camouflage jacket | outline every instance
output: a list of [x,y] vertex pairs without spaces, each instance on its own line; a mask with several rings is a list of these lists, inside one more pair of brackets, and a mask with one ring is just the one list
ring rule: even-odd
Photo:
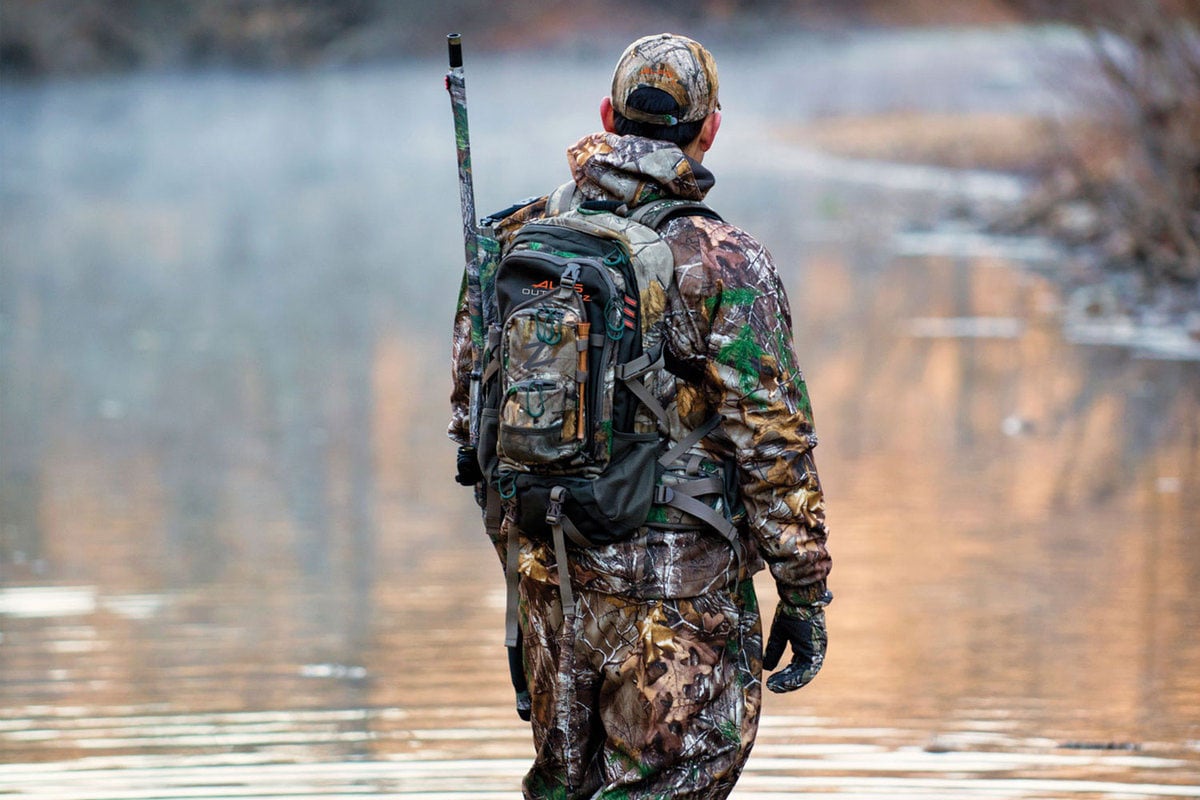
[[[665,336],[674,379],[658,384],[659,397],[671,417],[671,438],[677,440],[717,412],[723,423],[698,446],[714,461],[734,460],[746,515],[740,527],[747,556],[740,565],[744,575],[768,565],[783,599],[799,604],[823,595],[831,563],[826,544],[824,500],[813,457],[816,441],[808,393],[794,354],[789,302],[769,252],[749,234],[727,223],[699,217],[681,217],[670,222],[661,230],[675,257],[675,281],[667,296]],[[572,576],[579,586],[640,598],[693,596],[737,578],[738,562],[727,542],[712,532],[645,528],[631,540],[572,553]],[[593,133],[568,150],[573,177],[583,199],[614,199],[635,205],[661,196],[701,200],[714,183],[711,173],[671,144],[634,137]],[[467,405],[470,362],[469,317],[461,297],[454,325],[452,416],[448,435],[459,444],[467,443]],[[554,548],[547,543],[521,541],[521,572],[532,579],[556,583]],[[544,197],[506,220],[497,231],[501,239],[520,225],[545,213]],[[505,520],[497,547],[516,530]]]

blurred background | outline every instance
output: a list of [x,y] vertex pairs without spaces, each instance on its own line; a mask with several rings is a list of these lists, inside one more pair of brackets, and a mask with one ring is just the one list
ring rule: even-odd
[[[1196,797],[1200,768],[1200,9],[1187,1],[755,2],[403,2],[399,0],[0,0],[0,771],[0,793],[56,799],[202,797],[514,797],[533,748],[513,710],[502,645],[503,579],[468,493],[452,482],[454,449],[447,439],[449,328],[463,261],[452,123],[444,85],[446,33],[463,32],[478,209],[487,213],[566,180],[565,147],[594,130],[616,58],[632,37],[670,29],[705,41],[720,67],[724,126],[707,162],[718,178],[709,203],[772,250],[791,298],[797,350],[814,400],[834,559],[829,656],[821,676],[801,693],[766,698],[762,734],[735,798],[1065,798]],[[758,585],[768,614],[775,594],[765,578]]]

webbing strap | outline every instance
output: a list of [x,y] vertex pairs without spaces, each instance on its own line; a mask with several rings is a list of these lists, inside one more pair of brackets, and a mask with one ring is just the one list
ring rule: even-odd
[[579,531],[570,518],[564,515],[562,518],[562,525],[565,535],[577,546],[586,548],[595,546],[593,542],[586,537],[583,533]]
[[501,329],[494,325],[489,327],[487,335],[486,348],[485,352],[491,355],[482,377],[482,382],[486,385],[493,376],[500,370],[500,363],[498,351],[501,340]]
[[656,488],[656,495],[664,490],[669,489],[675,493],[695,497],[717,494],[723,494],[724,488],[724,482],[718,476],[706,476],[689,479],[678,483],[673,483],[669,486],[661,486]]
[[624,363],[615,365],[614,374],[616,378],[625,381],[639,378],[651,371],[664,367],[665,360],[660,346],[657,353],[646,352],[636,358]]
[[655,417],[661,426],[666,429],[669,423],[666,412],[659,401],[651,394],[642,381],[636,378],[630,378],[623,381],[626,387]]
[[487,384],[498,372],[500,368],[499,358],[493,358],[489,362],[482,375],[482,383]]
[[732,544],[736,549],[738,545],[737,528],[720,513],[704,503],[680,491],[676,491],[671,487],[660,487],[659,495],[661,499],[661,503],[678,509],[704,522],[712,527]]
[[515,526],[510,525],[508,531],[507,553],[505,570],[506,584],[505,644],[508,648],[517,646],[519,634],[519,554],[520,548],[518,531]]
[[663,368],[665,361],[661,345],[655,350],[644,353],[638,357],[614,367],[614,376],[623,383],[626,387],[655,417],[662,428],[666,429],[669,424],[666,412],[659,400],[652,395],[640,379],[646,374]]
[[557,524],[552,526],[553,539],[557,565],[557,572],[562,603],[564,618],[569,618],[573,616],[575,611],[574,597],[570,579],[568,559],[562,525]]
[[714,414],[698,427],[694,429],[671,449],[658,459],[658,463],[664,467],[668,466],[684,454],[693,446],[719,426],[721,419],[720,415]]
[[545,521],[551,526],[564,619],[571,619],[574,615],[575,609],[574,596],[570,579],[568,556],[564,536],[564,520],[569,526],[571,522],[563,516],[562,505],[568,493],[564,486],[554,486],[550,491]]
[[701,202],[679,199],[665,199],[644,204],[634,211],[630,216],[634,220],[657,230],[667,222],[678,216],[701,216],[721,221],[720,215]]
[[484,516],[485,530],[492,542],[498,539],[501,525],[503,506],[499,493],[490,481],[485,481],[485,499]]
[[576,184],[572,181],[568,181],[557,188],[550,194],[547,200],[546,213],[551,216],[556,216],[564,213],[570,209],[577,189]]

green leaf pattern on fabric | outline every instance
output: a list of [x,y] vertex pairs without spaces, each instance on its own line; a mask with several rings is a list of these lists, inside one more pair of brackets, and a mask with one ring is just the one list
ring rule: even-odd
[[748,323],[741,328],[736,338],[721,347],[717,355],[720,362],[735,369],[740,376],[740,386],[743,392],[748,395],[757,387],[764,351],[759,345],[753,329]]

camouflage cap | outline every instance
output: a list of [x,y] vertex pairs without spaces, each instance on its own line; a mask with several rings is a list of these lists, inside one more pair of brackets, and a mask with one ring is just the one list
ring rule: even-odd
[[[613,75],[611,98],[615,110],[627,119],[646,123],[671,126],[680,123],[702,120],[719,107],[717,70],[713,57],[701,44],[684,36],[668,33],[662,33],[641,38],[629,45],[619,60]],[[630,95],[639,88],[654,88],[669,94],[680,107],[677,115],[651,113],[626,105]]]

